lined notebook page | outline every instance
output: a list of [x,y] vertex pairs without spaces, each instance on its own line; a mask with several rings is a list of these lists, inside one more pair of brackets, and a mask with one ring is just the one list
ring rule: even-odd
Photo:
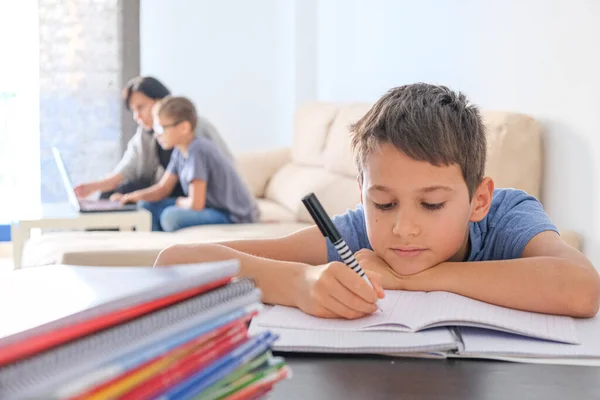
[[576,328],[572,318],[519,311],[492,305],[447,292],[429,292],[387,291],[382,303],[383,310],[357,320],[325,319],[310,316],[295,308],[276,306],[266,314],[260,324],[274,328],[287,328],[313,330],[340,330],[353,331],[388,330],[408,332],[436,326],[455,326],[460,325],[481,327],[518,333],[529,336],[568,343],[578,343]]
[[[415,316],[418,320],[413,325],[416,330],[434,326],[460,325],[500,330],[532,337],[568,343],[579,343],[577,332],[573,319],[569,317],[544,314],[522,311],[493,305],[448,292],[432,292],[426,293],[423,300],[416,303]],[[398,320],[394,315],[393,320]]]
[[[372,314],[359,319],[352,320],[319,318],[306,314],[302,311],[294,307],[278,306],[274,306],[271,310],[267,311],[261,319],[260,325],[276,328],[288,328],[329,331],[327,330],[354,331],[367,330],[373,327],[384,326],[389,330],[410,332],[411,328],[406,324],[411,322],[406,318],[401,322],[392,320],[399,301],[400,297],[404,297],[407,292],[395,291],[389,291],[381,302],[382,311],[378,311]],[[401,311],[397,311],[396,319],[401,313]],[[407,312],[407,316],[413,313]]]
[[279,328],[268,328],[260,324],[261,320],[267,313],[263,312],[252,320],[248,334],[253,335],[268,330],[279,336],[273,347],[276,351],[334,353],[376,353],[380,354],[413,353],[427,353],[436,352],[438,357],[444,357],[443,353],[457,349],[460,343],[447,328],[438,328],[416,333],[407,333],[383,331],[366,332],[341,330],[335,331],[327,331]]
[[464,355],[475,355],[484,354],[504,356],[547,358],[575,357],[584,358],[600,358],[600,316],[589,319],[578,319],[574,321],[581,344],[577,345],[541,341],[524,337],[474,328],[460,328],[464,344]]

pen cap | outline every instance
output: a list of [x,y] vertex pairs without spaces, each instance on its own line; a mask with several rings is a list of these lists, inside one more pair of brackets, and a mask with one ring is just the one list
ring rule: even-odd
[[311,193],[302,198],[302,201],[309,213],[324,236],[329,238],[333,244],[336,242],[342,237],[337,229],[327,214],[314,193]]
[[312,203],[308,201],[308,196],[304,196],[306,197],[302,198],[302,202],[314,221],[316,225],[319,229],[324,237],[328,238],[328,235],[324,228],[324,224],[323,222],[313,207]]

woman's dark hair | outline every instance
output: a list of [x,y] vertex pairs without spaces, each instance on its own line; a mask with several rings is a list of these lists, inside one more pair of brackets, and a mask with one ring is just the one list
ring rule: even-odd
[[134,92],[139,92],[152,99],[158,100],[166,97],[171,94],[165,85],[164,85],[158,80],[152,77],[145,77],[139,76],[132,79],[127,83],[122,92],[122,96],[125,108],[130,111],[129,101]]

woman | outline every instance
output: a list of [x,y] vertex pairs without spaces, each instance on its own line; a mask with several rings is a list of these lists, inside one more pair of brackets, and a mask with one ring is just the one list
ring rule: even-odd
[[[159,81],[152,77],[136,77],[128,82],[123,91],[122,95],[125,107],[133,113],[133,119],[139,125],[136,133],[129,142],[125,153],[111,175],[101,180],[81,184],[75,187],[75,191],[78,197],[84,198],[98,191],[102,192],[101,197],[117,201],[125,194],[151,186],[160,181],[170,160],[172,149],[164,150],[158,145],[154,136],[152,110],[156,102],[170,95],[170,91]],[[204,137],[211,140],[227,157],[232,158],[231,153],[214,126],[206,119],[199,117],[195,132],[196,136]],[[183,195],[182,187],[178,184],[173,190],[172,197],[177,197]]]

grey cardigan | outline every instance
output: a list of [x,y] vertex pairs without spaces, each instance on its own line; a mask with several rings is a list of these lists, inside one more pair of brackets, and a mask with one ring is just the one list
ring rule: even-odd
[[[165,171],[159,161],[157,149],[158,144],[154,138],[139,126],[135,134],[128,143],[127,148],[123,156],[113,172],[123,175],[125,181],[142,181],[156,183],[160,180]],[[214,142],[215,144],[228,158],[233,159],[232,154],[214,126],[206,118],[198,117],[196,132],[196,136],[205,137]]]

